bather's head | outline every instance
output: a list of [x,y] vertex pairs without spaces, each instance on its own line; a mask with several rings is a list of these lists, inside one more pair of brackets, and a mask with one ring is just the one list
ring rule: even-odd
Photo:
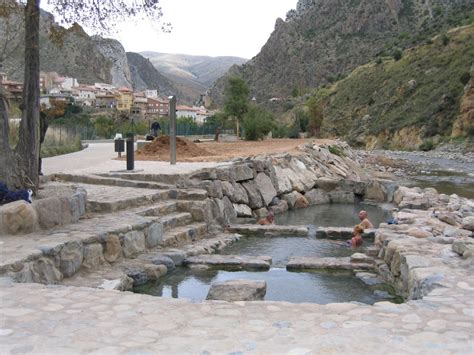
[[366,219],[368,217],[368,213],[364,210],[361,210],[358,215],[360,220],[362,221]]
[[275,218],[274,212],[273,211],[269,211],[266,218],[267,218],[268,221],[273,222]]

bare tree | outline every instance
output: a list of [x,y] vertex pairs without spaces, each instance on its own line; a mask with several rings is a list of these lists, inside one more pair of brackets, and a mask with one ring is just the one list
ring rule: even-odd
[[[39,102],[40,94],[39,76],[40,70],[39,47],[40,0],[27,0],[24,9],[25,37],[25,63],[22,119],[20,124],[19,139],[17,146],[13,151],[9,144],[9,126],[7,98],[4,92],[0,90],[0,181],[4,181],[10,189],[29,188],[36,190],[39,184],[38,162],[39,158],[39,118],[40,106]],[[116,24],[134,17],[147,17],[157,21],[161,19],[162,13],[158,0],[48,0],[47,3],[53,7],[53,12],[58,15],[64,24],[82,23],[89,28],[94,28],[99,33],[111,32]],[[12,2],[3,0],[0,4],[0,13],[6,4]],[[170,25],[165,23],[161,29],[167,31]],[[24,0],[18,2],[24,4]]]

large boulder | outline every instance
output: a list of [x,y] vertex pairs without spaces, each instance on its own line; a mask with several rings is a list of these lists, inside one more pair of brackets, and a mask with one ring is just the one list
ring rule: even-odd
[[255,181],[250,181],[242,184],[242,185],[245,189],[247,192],[249,199],[249,204],[252,209],[255,209],[263,207],[263,203],[261,195],[259,191],[258,192],[258,187]]
[[377,202],[384,202],[388,199],[387,198],[385,190],[381,184],[376,181],[371,181],[367,186],[365,190],[365,193],[364,197],[365,199]]
[[234,210],[236,211],[237,215],[237,217],[242,217],[251,218],[252,216],[252,211],[250,207],[244,204],[233,204]]
[[235,181],[237,182],[249,180],[254,178],[253,171],[247,164],[238,164],[233,166],[233,172],[231,176],[234,177],[235,175]]
[[462,219],[462,228],[470,231],[474,231],[474,216],[469,216]]
[[300,193],[296,191],[291,192],[282,196],[282,199],[287,202],[289,209],[291,209],[304,208],[309,206],[308,200]]
[[278,195],[288,193],[292,191],[292,185],[288,177],[282,167],[276,166],[274,166],[275,175],[277,183],[277,191]]
[[145,251],[146,247],[145,237],[143,231],[132,231],[124,235],[123,241],[123,255],[127,258],[132,258]]
[[146,235],[146,247],[150,249],[155,247],[159,245],[163,240],[164,232],[164,228],[162,223],[153,223],[148,227]]
[[41,229],[50,229],[56,226],[63,224],[63,203],[59,198],[53,197],[52,198],[48,198],[37,200],[33,204],[38,213],[38,218]]
[[329,196],[324,190],[320,189],[312,189],[305,194],[305,196],[308,201],[310,205],[314,205],[329,204],[330,200]]
[[250,301],[263,300],[266,293],[266,281],[242,280],[230,280],[232,281],[218,282],[212,284],[206,299],[209,300],[220,300],[232,302],[235,301]]
[[33,232],[38,227],[38,216],[36,210],[28,202],[21,200],[4,205],[0,207],[0,234],[9,235],[24,234]]
[[264,173],[259,173],[256,178],[255,181],[262,197],[263,202],[265,206],[269,206],[272,202],[273,198],[277,196],[277,192],[273,185],[273,184],[270,178]]

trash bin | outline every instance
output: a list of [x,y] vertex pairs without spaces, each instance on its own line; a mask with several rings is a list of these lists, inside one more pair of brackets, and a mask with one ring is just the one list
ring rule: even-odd
[[125,151],[125,140],[121,138],[117,138],[119,139],[115,139],[114,142],[115,152],[119,153],[119,155],[120,157],[120,153],[121,153]]

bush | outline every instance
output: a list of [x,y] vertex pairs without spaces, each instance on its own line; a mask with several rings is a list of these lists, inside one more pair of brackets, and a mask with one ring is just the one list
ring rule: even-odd
[[265,110],[256,106],[251,106],[248,111],[245,115],[243,121],[244,136],[245,140],[258,140],[262,139],[272,130],[273,124],[273,118],[272,114]]
[[115,125],[112,119],[103,116],[99,116],[95,121],[94,126],[96,130],[97,135],[100,137],[108,139],[115,133]]
[[464,86],[468,84],[470,80],[471,76],[469,72],[465,72],[461,75],[460,80],[460,81]]
[[289,138],[290,136],[290,127],[288,127],[288,125],[280,123],[273,125],[272,133],[272,137],[275,138]]
[[345,157],[346,156],[343,150],[339,147],[335,145],[330,145],[328,148],[329,152],[333,154],[341,157]]
[[396,48],[398,49],[395,49],[393,53],[393,57],[395,61],[399,61],[402,58],[403,54],[402,50],[400,48]]
[[424,151],[429,151],[433,149],[434,149],[434,144],[432,140],[431,139],[427,139],[423,141],[421,145],[420,143],[419,150]]
[[447,34],[443,34],[441,37],[441,39],[443,46],[445,46],[449,44],[450,40],[449,36]]

